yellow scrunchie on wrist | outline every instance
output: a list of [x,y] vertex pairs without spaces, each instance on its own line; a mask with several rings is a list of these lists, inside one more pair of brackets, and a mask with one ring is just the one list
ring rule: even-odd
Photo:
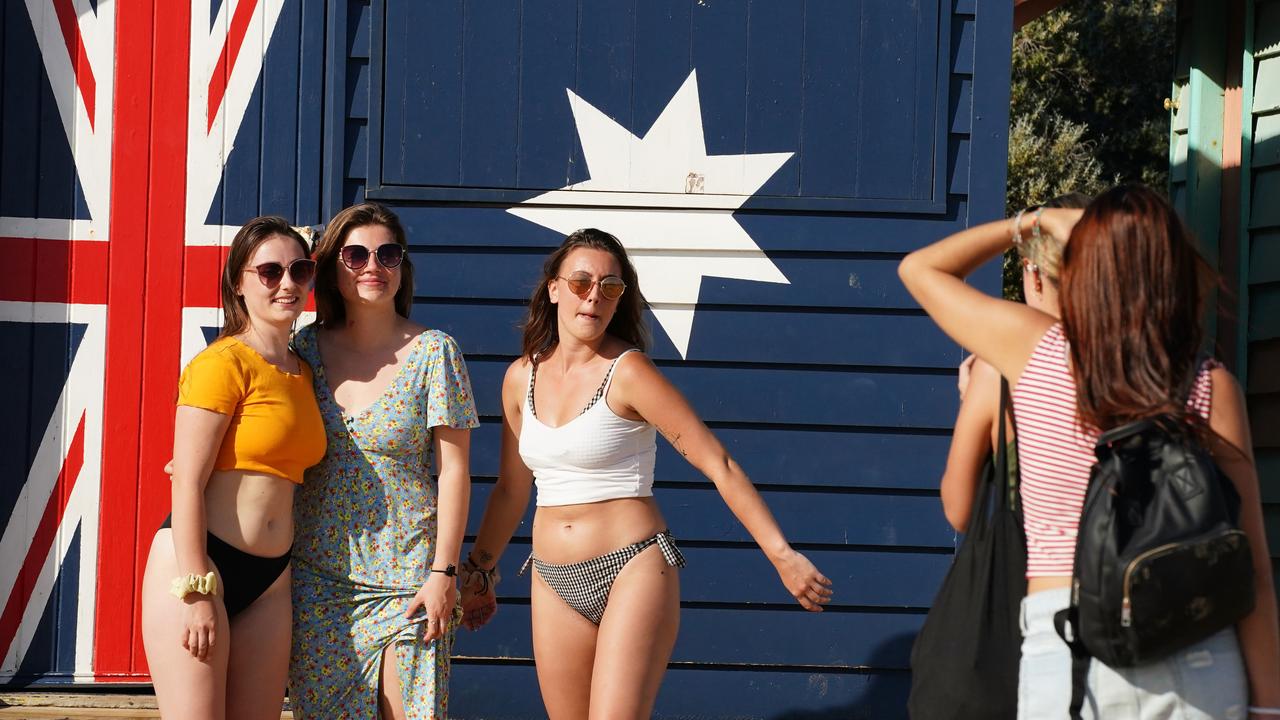
[[170,593],[182,600],[190,593],[195,593],[210,596],[216,595],[217,589],[217,578],[214,572],[210,571],[205,575],[190,574],[174,578],[171,584]]

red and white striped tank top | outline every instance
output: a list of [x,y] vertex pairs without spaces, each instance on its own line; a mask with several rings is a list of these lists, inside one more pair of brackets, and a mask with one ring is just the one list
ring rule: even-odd
[[[1045,334],[1036,347],[1012,393],[1017,430],[1018,453],[1027,550],[1027,577],[1069,576],[1072,572],[1077,532],[1091,469],[1095,461],[1094,449],[1099,433],[1083,431],[1077,422],[1076,405],[1076,386],[1068,363],[1068,346],[1061,324],[1055,324]],[[1218,364],[1210,360],[1199,371],[1187,405],[1208,420],[1212,396],[1211,370]]]

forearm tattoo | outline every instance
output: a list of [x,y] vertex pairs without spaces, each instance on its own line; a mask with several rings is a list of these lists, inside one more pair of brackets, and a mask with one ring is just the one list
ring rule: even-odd
[[663,428],[659,427],[659,431],[668,441],[676,451],[680,453],[683,457],[687,458],[687,452],[680,442],[682,437],[680,433],[669,431]]

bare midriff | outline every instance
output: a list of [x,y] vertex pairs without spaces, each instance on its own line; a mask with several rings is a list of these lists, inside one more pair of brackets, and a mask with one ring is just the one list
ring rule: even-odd
[[585,504],[537,507],[533,524],[533,553],[539,560],[554,564],[576,563],[611,552],[629,544],[650,538],[667,527],[653,497],[638,498],[622,498]]
[[291,481],[272,475],[237,470],[213,471],[204,491],[205,511],[208,531],[225,542],[249,554],[264,557],[278,557],[289,550],[293,541],[293,523],[292,508],[294,485]]
[[1028,579],[1028,587],[1027,591],[1028,595],[1043,591],[1071,586],[1071,576],[1046,576],[1044,577],[1036,577]]

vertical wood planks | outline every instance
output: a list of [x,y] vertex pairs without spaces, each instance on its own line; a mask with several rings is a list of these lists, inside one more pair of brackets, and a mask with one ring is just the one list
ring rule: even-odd
[[510,150],[517,147],[517,125],[521,107],[520,87],[520,3],[515,0],[500,2],[466,2],[463,8],[462,71],[459,183],[464,185],[480,183],[502,187],[515,187],[517,175],[517,155]]

